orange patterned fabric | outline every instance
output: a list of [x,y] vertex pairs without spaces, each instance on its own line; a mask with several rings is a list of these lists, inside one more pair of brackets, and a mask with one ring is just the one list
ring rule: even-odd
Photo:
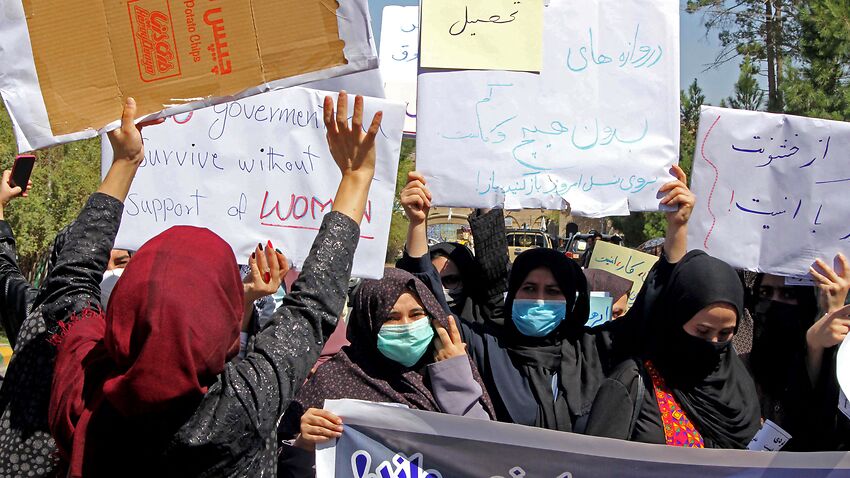
[[704,440],[680,406],[672,393],[667,387],[663,378],[650,361],[646,361],[645,365],[653,382],[655,397],[661,413],[662,422],[667,446],[674,446],[696,448],[704,448]]

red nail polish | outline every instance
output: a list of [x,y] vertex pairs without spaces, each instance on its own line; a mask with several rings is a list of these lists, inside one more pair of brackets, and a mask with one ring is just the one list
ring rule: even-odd
[[268,248],[273,250],[274,248],[270,240],[267,241],[267,246]]
[[264,281],[267,283],[269,283],[271,278],[270,272],[265,272],[264,275]]

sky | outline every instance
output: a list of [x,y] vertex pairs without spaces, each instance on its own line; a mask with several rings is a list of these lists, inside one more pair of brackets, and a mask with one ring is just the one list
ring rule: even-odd
[[[715,31],[707,36],[701,21],[702,14],[693,15],[686,13],[682,10],[680,17],[681,43],[681,88],[685,89],[696,78],[706,97],[707,102],[713,104],[719,104],[720,100],[731,95],[738,76],[738,62],[730,62],[719,68],[705,71],[706,65],[713,61],[719,50]],[[388,5],[418,5],[418,0],[369,0],[369,7],[376,39],[380,43],[381,13],[384,7]]]

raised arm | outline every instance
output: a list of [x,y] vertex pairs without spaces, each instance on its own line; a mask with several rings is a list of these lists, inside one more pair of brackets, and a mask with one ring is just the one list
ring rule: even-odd
[[475,249],[475,257],[482,274],[481,283],[484,284],[483,291],[491,302],[501,302],[502,298],[508,287],[509,261],[504,213],[503,209],[495,208],[488,211],[477,210],[470,216],[469,221],[471,227]]
[[[252,350],[241,362],[228,364],[221,380],[210,388],[197,412],[184,429],[188,435],[178,434],[175,447],[199,456],[210,456],[213,462],[222,462],[216,451],[222,449],[231,450],[234,462],[227,464],[238,467],[255,459],[258,449],[276,445],[276,441],[268,439],[275,436],[278,421],[318,357],[324,341],[333,331],[343,307],[354,254],[360,235],[359,229],[375,168],[375,138],[380,125],[381,113],[376,114],[367,133],[362,131],[363,97],[356,97],[352,125],[347,124],[347,95],[341,91],[335,115],[331,98],[325,98],[325,122],[330,150],[343,175],[335,198],[333,211],[326,215],[297,281],[272,319],[257,336]],[[187,472],[204,469],[208,464],[201,459],[185,464]],[[199,451],[209,449],[208,455]]]
[[660,188],[660,193],[666,194],[661,201],[661,205],[676,207],[676,211],[667,212],[667,229],[664,250],[667,260],[671,263],[678,263],[687,252],[687,225],[697,198],[687,186],[687,174],[677,165],[673,165],[671,171],[677,179],[667,183]]
[[0,183],[0,322],[14,350],[18,332],[31,307],[36,291],[24,277],[18,266],[16,244],[11,227],[4,219],[4,209],[12,199],[19,196],[25,197],[33,183],[28,184],[26,192],[20,187],[12,188],[9,183],[11,171],[6,169],[3,173]]
[[145,155],[140,131],[144,126],[161,123],[162,119],[135,125],[136,103],[132,98],[126,98],[121,127],[107,134],[114,152],[113,162],[107,175],[97,192],[91,196],[75,221],[68,227],[64,246],[57,256],[53,269],[47,278],[38,299],[44,306],[44,317],[48,330],[56,326],[57,322],[86,307],[95,308],[100,307],[100,285],[120,223],[125,199],[136,172]]

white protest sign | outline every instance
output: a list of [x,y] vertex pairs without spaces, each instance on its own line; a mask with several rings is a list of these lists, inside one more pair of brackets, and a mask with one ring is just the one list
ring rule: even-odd
[[[836,377],[841,391],[838,406],[841,411],[850,419],[850,403],[847,399],[847,394],[850,394],[850,341],[845,337],[839,347],[836,358]],[[834,312],[830,315],[845,319],[850,318],[850,306],[846,306]]]
[[776,452],[780,450],[787,444],[791,437],[787,432],[770,420],[766,420],[761,428],[748,445],[747,449],[753,451],[767,451]]
[[503,203],[507,209],[523,207],[561,209],[567,201],[575,214],[596,217],[627,214],[631,211],[658,210],[657,190],[670,179],[669,168],[677,160],[679,140],[679,2],[673,0],[616,2],[552,0],[544,9],[543,68],[540,74],[520,72],[422,70],[419,77],[417,168],[426,175],[436,204],[448,206],[489,207]]
[[404,102],[407,106],[404,130],[409,134],[416,134],[416,118],[417,70],[419,54],[419,6],[387,6],[383,8],[381,30],[381,41],[379,49],[380,71],[384,79],[384,86],[388,99]]
[[[145,156],[126,201],[116,247],[135,250],[152,237],[174,225],[190,225],[206,227],[223,237],[232,247],[239,263],[244,263],[257,244],[270,239],[298,268],[305,260],[324,215],[330,211],[341,175],[328,149],[322,109],[324,95],[330,93],[291,87],[173,117],[164,124],[144,129]],[[384,111],[382,127],[377,138],[377,166],[361,228],[361,238],[355,256],[353,273],[359,277],[380,278],[383,272],[401,143],[404,105],[368,97],[365,101],[364,128],[368,127],[374,112]],[[111,162],[109,143],[104,137],[102,164],[105,172]]]
[[737,268],[786,276],[807,276],[811,264],[820,256],[829,264],[838,252],[850,253],[850,202],[846,201],[850,175],[850,123],[766,113],[703,106],[693,168],[691,188],[698,198],[689,226],[689,248],[703,250]]

